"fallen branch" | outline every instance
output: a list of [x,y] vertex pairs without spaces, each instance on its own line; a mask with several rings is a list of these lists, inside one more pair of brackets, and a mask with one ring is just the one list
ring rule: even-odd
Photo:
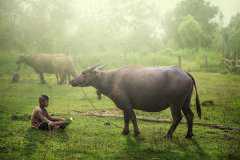
[[[98,112],[83,112],[75,110],[71,110],[74,112],[78,114],[83,116],[96,117],[101,117],[118,118],[123,118],[123,116],[121,115],[112,114],[108,112],[104,112],[106,111],[100,113]],[[197,122],[192,123],[195,125],[206,127],[207,127],[215,129],[226,130],[236,131],[240,132],[240,128],[226,126],[219,124],[213,124]],[[146,117],[137,116],[137,119],[143,121],[147,122],[164,123],[171,123],[173,122],[169,119],[157,119]],[[186,124],[185,120],[184,122],[183,120],[182,124]]]
[[[105,117],[114,118],[121,118],[122,120],[123,116],[119,114],[121,113],[120,112],[115,110],[111,111],[105,111],[107,110],[96,112],[97,111],[81,112],[83,111],[72,110],[73,113],[69,113],[72,114],[77,114],[83,116],[94,117],[107,118]],[[226,126],[219,124],[213,124],[197,122],[192,123],[195,125],[212,128],[214,129],[227,130],[236,131],[240,132],[240,128]],[[167,123],[171,124],[173,122],[169,119],[161,119],[151,118],[147,117],[137,116],[137,119],[143,121],[147,122],[162,123]],[[30,115],[26,114],[22,115],[18,115],[12,114],[11,119],[14,120],[30,120]],[[55,114],[51,114],[54,116],[66,116],[70,114],[57,113]],[[185,124],[186,124],[185,120],[180,123]],[[1,112],[9,113],[10,115],[10,112],[2,111],[0,111]],[[116,114],[113,114],[114,113]]]

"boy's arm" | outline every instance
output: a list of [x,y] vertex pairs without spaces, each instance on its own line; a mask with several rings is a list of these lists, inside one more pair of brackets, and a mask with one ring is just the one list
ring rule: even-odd
[[47,112],[47,118],[51,121],[64,121],[64,119],[62,118],[58,118],[50,116]]
[[64,118],[51,117],[50,115],[51,121],[64,121]]
[[38,113],[37,113],[39,118],[44,122],[51,123],[52,122],[50,118],[49,120],[49,118],[44,116],[41,112],[42,111],[38,111]]

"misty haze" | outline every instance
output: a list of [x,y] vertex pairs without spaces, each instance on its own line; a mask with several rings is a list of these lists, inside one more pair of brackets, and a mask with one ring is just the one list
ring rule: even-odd
[[0,160],[44,159],[53,160],[64,159],[68,160],[79,159],[179,159],[239,159],[240,155],[240,8],[240,0],[106,0],[0,0],[0,156]]

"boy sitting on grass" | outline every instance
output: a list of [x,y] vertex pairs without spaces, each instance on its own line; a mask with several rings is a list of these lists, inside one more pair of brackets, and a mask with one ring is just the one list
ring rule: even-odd
[[70,125],[71,120],[66,120],[63,118],[57,118],[51,117],[48,113],[46,109],[47,106],[48,108],[49,97],[46,95],[41,95],[39,98],[39,106],[38,106],[34,109],[31,117],[32,127],[35,128],[42,130],[48,130],[57,129],[59,128],[64,129],[69,123]]

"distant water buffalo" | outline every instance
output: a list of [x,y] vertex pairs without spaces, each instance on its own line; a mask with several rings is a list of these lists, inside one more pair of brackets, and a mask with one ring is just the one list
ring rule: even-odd
[[171,139],[172,135],[182,118],[182,112],[183,112],[187,120],[188,129],[186,138],[191,138],[193,135],[192,131],[193,119],[193,113],[190,107],[190,103],[193,89],[194,86],[196,93],[196,107],[199,118],[201,118],[201,107],[194,78],[188,73],[176,67],[126,67],[110,71],[101,71],[96,65],[82,72],[77,78],[73,79],[70,83],[74,87],[78,86],[82,87],[93,86],[101,93],[110,98],[119,109],[123,110],[124,116],[124,128],[122,132],[125,135],[129,133],[129,120],[132,120],[135,135],[140,134],[135,113],[133,109],[141,110],[149,112],[158,112],[170,107],[173,121],[171,126],[165,138]]
[[12,77],[12,81],[10,82],[14,83],[18,82],[20,78],[19,74],[16,72],[15,72]]
[[59,84],[66,83],[67,79],[67,77],[70,81],[70,76],[73,76],[73,78],[76,74],[73,64],[73,63],[70,57],[65,55],[66,54],[46,54],[42,53],[40,54],[36,54],[25,56],[20,56],[17,61],[18,69],[20,69],[20,64],[23,63],[33,68],[37,74],[39,74],[40,79],[41,83],[45,83],[46,82],[44,78],[44,73],[55,74],[57,79],[57,81]]

